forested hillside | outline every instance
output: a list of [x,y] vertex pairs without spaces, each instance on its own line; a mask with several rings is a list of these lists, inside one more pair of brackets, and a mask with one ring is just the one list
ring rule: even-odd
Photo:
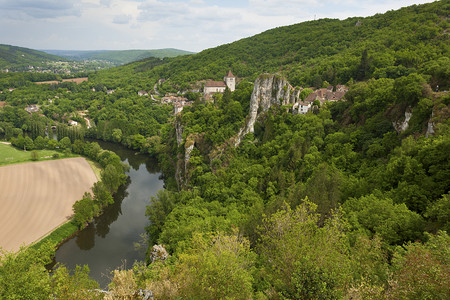
[[[150,200],[146,213],[149,219],[147,262],[136,263],[130,270],[115,270],[107,298],[134,297],[137,289],[150,290],[157,299],[450,299],[450,117],[450,71],[448,23],[450,0],[400,9],[366,18],[353,18],[341,21],[324,19],[274,29],[255,36],[193,55],[161,60],[153,58],[90,75],[88,81],[78,85],[70,83],[44,87],[26,84],[16,90],[0,94],[5,106],[0,111],[0,126],[7,139],[26,133],[37,138],[45,124],[58,124],[58,138],[68,137],[74,145],[85,136],[119,143],[159,159],[167,187]],[[307,114],[296,114],[292,103],[275,97],[292,87],[276,84],[277,80],[304,87],[327,87],[345,83],[350,88],[342,100],[328,103],[315,102]],[[10,295],[19,280],[25,280],[28,265],[42,266],[50,254],[44,247],[41,252],[6,256],[7,268],[0,269],[0,295]],[[85,268],[70,278],[63,267],[57,277],[39,281],[46,289],[34,292],[39,295],[91,293],[93,284],[87,278]],[[201,89],[205,79],[221,80],[230,68],[239,79],[235,90],[213,95],[211,101],[204,100]],[[173,114],[171,105],[159,103],[161,96],[170,92],[185,97],[191,102],[178,114]],[[251,97],[261,87],[254,83],[257,78],[274,78],[259,98],[269,97],[271,106],[251,111],[259,97]],[[42,115],[26,113],[23,108],[30,104],[39,104]],[[256,115],[253,131],[241,136],[252,114]],[[70,119],[85,123],[77,129],[65,125]],[[151,96],[138,96],[139,90],[150,91]],[[308,93],[299,93],[302,102]],[[85,114],[94,125],[88,126]],[[60,276],[68,278],[65,285]]]
[[38,67],[43,67],[47,66],[47,62],[59,61],[64,59],[60,57],[35,50],[30,49],[26,48],[13,46],[9,45],[0,45],[0,71],[7,69],[14,71],[25,71],[29,70],[29,66]]
[[[373,78],[395,78],[418,72],[431,76],[431,83],[434,89],[438,84],[442,89],[449,86],[448,8],[449,1],[438,1],[427,5],[415,5],[366,18],[350,18],[342,21],[334,19],[322,19],[273,29],[239,41],[203,51],[190,57],[175,58],[169,65],[149,71],[151,65],[147,67],[145,61],[133,64],[128,67],[138,72],[135,76],[148,76],[150,80],[167,79],[176,86],[176,90],[189,88],[189,84],[205,79],[221,80],[226,70],[231,69],[236,76],[252,81],[260,74],[266,72],[282,72],[294,86],[322,86],[324,80],[334,85]],[[105,78],[111,79],[115,78],[120,82],[120,73],[104,73]]]

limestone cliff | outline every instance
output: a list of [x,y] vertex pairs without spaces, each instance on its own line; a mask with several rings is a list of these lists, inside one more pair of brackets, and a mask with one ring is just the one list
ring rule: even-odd
[[239,144],[242,137],[249,133],[254,132],[254,125],[260,113],[268,111],[271,106],[278,105],[285,105],[297,103],[299,100],[300,90],[295,90],[285,78],[277,74],[261,74],[256,80],[254,84],[254,88],[251,96],[249,113],[246,124],[240,131],[236,138],[235,145]]
[[410,120],[412,115],[412,111],[411,107],[408,107],[405,112],[404,119],[405,120],[400,120],[392,122],[392,124],[395,129],[399,134],[407,129],[408,129]]

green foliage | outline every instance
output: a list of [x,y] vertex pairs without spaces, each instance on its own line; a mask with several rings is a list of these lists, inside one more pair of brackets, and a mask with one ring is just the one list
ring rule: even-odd
[[72,146],[70,139],[67,137],[65,137],[59,141],[59,147],[65,150],[65,149],[69,149],[70,150]]
[[89,278],[89,273],[90,271],[88,266],[76,266],[73,275],[70,275],[69,272],[65,266],[57,266],[52,277],[51,288],[53,296],[58,299],[103,299],[102,295],[95,291],[99,286],[97,282]]
[[408,241],[413,241],[422,238],[422,234],[424,227],[423,219],[417,214],[407,209],[406,205],[402,204],[394,204],[391,199],[378,196],[372,194],[358,199],[353,198],[346,201],[343,206],[344,211],[347,213],[350,224],[356,229],[366,230],[372,236],[377,233],[388,244],[395,244],[400,245]]
[[408,244],[402,249],[397,252],[393,262],[394,268],[394,275],[390,293],[392,298],[419,299],[447,299],[450,295],[450,280],[449,255],[448,250],[450,246],[450,238],[445,232],[441,232],[436,236],[432,236],[429,242],[424,245],[419,243]]
[[311,299],[315,298],[320,299],[332,299],[337,297],[335,290],[335,281],[332,274],[328,273],[318,266],[314,265],[311,259],[305,258],[300,261],[296,262],[295,270],[292,275],[292,283],[294,286],[295,292],[293,296],[296,299]]
[[147,231],[149,238],[149,245],[155,244],[161,232],[166,219],[169,214],[173,209],[175,207],[175,203],[178,202],[176,198],[176,194],[164,189],[157,192],[156,196],[152,196],[149,204],[146,209],[146,216],[150,219],[151,225],[147,227]]
[[39,155],[37,151],[35,150],[34,149],[31,153],[31,160],[33,161],[37,161],[39,159]]
[[394,87],[395,92],[398,103],[409,105],[415,105],[420,99],[423,93],[423,84],[426,82],[424,78],[418,74],[414,73],[407,76],[400,77],[395,80]]
[[92,200],[92,195],[86,192],[82,199],[75,202],[73,206],[74,215],[73,219],[75,223],[80,229],[84,227],[86,223],[91,221],[93,218],[98,212],[98,206]]
[[195,197],[187,205],[177,205],[165,219],[163,231],[160,235],[159,240],[162,244],[167,245],[168,250],[175,252],[181,252],[187,248],[194,233],[204,233],[221,231],[224,232],[231,232],[232,225],[240,223],[240,214],[235,207],[225,206],[216,201],[210,203],[203,201],[200,197]]
[[118,190],[119,186],[125,183],[126,175],[123,174],[123,170],[122,167],[118,168],[111,164],[108,164],[101,174],[102,181],[105,186],[109,191],[112,194],[116,192]]
[[254,256],[250,250],[249,243],[246,239],[242,238],[237,235],[227,235],[220,232],[214,235],[194,235],[190,248],[180,256],[179,263],[177,267],[177,280],[180,286],[180,295],[187,298],[210,299],[247,299],[251,298],[253,293],[252,288],[252,266],[254,262]]
[[[258,248],[268,268],[267,276],[277,293],[285,297],[292,298],[300,297],[304,299],[308,299],[308,294],[316,292],[322,295],[329,295],[336,297],[348,282],[351,275],[351,263],[344,233],[345,225],[337,214],[321,228],[318,227],[318,216],[315,212],[316,207],[307,200],[293,211],[286,203],[283,209],[265,219],[259,229],[261,242]],[[303,263],[308,260],[308,266]]]
[[100,181],[93,184],[92,191],[94,195],[93,200],[94,201],[95,201],[99,207],[105,207],[110,204],[114,203],[113,197],[107,187],[103,182],[104,181]]
[[89,278],[89,267],[76,267],[74,274],[71,276],[65,266],[58,266],[51,276],[45,265],[50,263],[54,254],[54,245],[48,242],[42,243],[39,247],[21,248],[18,253],[10,253],[2,252],[0,255],[0,298],[5,299],[50,299],[54,298],[61,299],[102,299],[94,289],[98,288],[98,283]]
[[52,244],[44,244],[38,249],[21,249],[17,254],[1,252],[0,263],[0,298],[5,299],[48,299],[50,294],[50,277],[44,265],[51,262],[51,257],[54,253]]
[[450,232],[450,195],[446,193],[443,197],[427,207],[427,210],[425,214],[425,217],[429,218],[430,221],[436,223],[438,227],[447,232]]

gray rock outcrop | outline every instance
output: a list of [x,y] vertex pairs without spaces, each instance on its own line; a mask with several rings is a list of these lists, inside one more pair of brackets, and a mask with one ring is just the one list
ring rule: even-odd
[[403,121],[401,121],[393,122],[393,126],[398,133],[405,131],[409,126],[409,120],[410,120],[412,115],[411,108],[409,106],[405,112],[405,117]]
[[236,138],[235,145],[239,145],[241,138],[247,134],[254,132],[254,125],[260,113],[268,111],[271,106],[278,105],[285,105],[297,103],[299,101],[299,97],[301,90],[295,90],[285,78],[277,74],[262,74],[256,79],[251,97],[249,115],[245,127],[241,129]]
[[152,300],[154,299],[153,292],[148,290],[139,289],[135,294],[136,299],[148,300]]
[[157,261],[162,261],[166,260],[169,256],[169,255],[165,248],[161,245],[154,245],[150,254],[150,259],[152,263],[156,262]]
[[433,111],[430,119],[427,124],[427,128],[426,137],[428,137],[432,135],[434,135],[435,131],[434,130],[434,122],[432,121],[434,116],[434,112]]

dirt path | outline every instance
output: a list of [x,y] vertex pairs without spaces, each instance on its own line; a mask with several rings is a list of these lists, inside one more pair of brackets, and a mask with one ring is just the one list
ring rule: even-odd
[[88,162],[83,158],[71,158],[59,160],[12,165],[0,167],[0,247],[9,251],[17,251],[21,245],[27,245],[39,239],[68,220],[72,214],[72,204],[83,197],[84,192],[89,191],[93,184],[97,179]]

